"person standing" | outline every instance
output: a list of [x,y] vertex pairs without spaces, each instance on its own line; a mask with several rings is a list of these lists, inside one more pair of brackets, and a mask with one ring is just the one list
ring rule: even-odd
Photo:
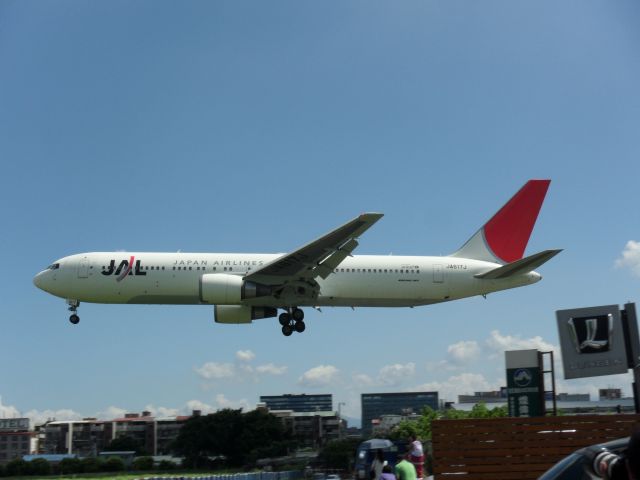
[[398,462],[395,467],[395,473],[397,480],[417,480],[416,470],[413,464],[407,460],[409,454],[402,456],[402,455],[398,457]]
[[418,479],[422,479],[424,474],[424,463],[425,459],[423,447],[422,443],[417,439],[416,435],[411,434],[409,438],[410,445],[409,446],[410,451],[409,454],[409,460],[414,466],[416,470],[416,474]]
[[395,475],[394,475],[392,467],[385,462],[385,464],[382,470],[381,480],[397,480]]
[[387,463],[384,459],[384,454],[382,449],[377,449],[375,455],[375,456],[370,468],[370,480],[380,480],[382,473],[383,467]]

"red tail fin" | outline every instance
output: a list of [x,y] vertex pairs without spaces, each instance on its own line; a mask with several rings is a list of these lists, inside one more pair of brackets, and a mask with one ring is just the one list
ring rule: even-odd
[[549,186],[551,180],[530,180],[458,251],[453,256],[505,263],[513,262],[522,258]]

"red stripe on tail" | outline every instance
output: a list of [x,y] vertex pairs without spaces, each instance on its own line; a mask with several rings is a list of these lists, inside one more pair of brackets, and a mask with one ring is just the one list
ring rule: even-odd
[[530,180],[485,224],[484,229],[485,240],[494,254],[503,261],[509,263],[522,258],[550,183],[550,180]]

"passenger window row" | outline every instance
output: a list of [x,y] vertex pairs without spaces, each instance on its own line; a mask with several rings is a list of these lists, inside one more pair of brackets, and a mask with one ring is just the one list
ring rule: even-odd
[[338,268],[333,271],[336,273],[384,273],[409,274],[407,273],[415,274],[419,274],[421,270],[417,269],[375,269],[345,268]]

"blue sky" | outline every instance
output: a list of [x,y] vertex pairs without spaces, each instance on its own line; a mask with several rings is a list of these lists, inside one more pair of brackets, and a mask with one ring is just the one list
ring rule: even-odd
[[[7,1],[0,3],[0,145],[3,272],[0,281],[3,303],[0,356],[0,414],[63,419],[92,415],[109,418],[124,411],[187,412],[192,408],[253,407],[261,394],[330,392],[348,416],[359,419],[361,392],[436,389],[445,398],[504,385],[504,349],[557,348],[556,309],[640,300],[640,226],[638,180],[640,166],[640,6],[636,1],[484,1],[325,2]],[[214,325],[212,307],[81,305],[81,325],[70,326],[64,302],[33,287],[32,276],[58,257],[85,251],[285,252],[294,249],[364,211],[382,211],[386,216],[362,237],[357,254],[451,254],[529,178],[552,178],[552,183],[527,252],[563,247],[565,251],[539,270],[545,280],[531,287],[441,305],[412,309],[329,309],[307,312],[307,332],[284,339],[274,318],[244,326]],[[557,371],[561,391],[595,393],[598,386],[620,386],[630,395],[629,376],[565,381]]]

